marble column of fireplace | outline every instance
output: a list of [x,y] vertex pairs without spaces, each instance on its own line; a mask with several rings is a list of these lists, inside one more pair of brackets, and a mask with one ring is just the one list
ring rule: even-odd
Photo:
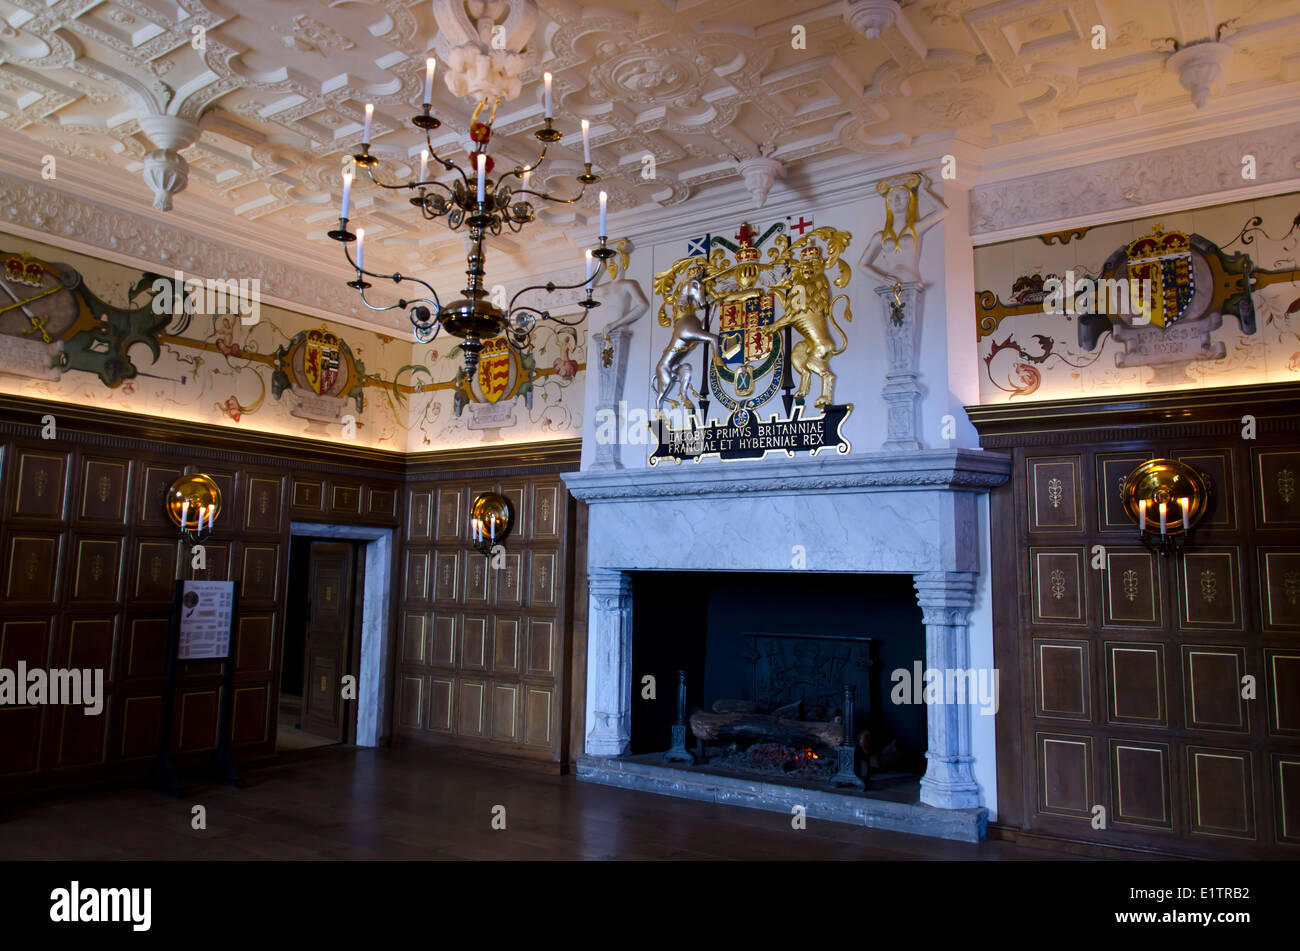
[[[628,752],[632,701],[632,611],[630,570],[791,571],[801,562],[805,571],[905,573],[913,576],[926,630],[926,668],[965,669],[969,666],[969,620],[979,570],[976,496],[1005,481],[1009,464],[1006,456],[974,450],[923,450],[912,452],[871,452],[839,457],[616,471],[585,471],[564,476],[571,493],[589,504],[588,567],[589,601],[586,753],[591,756],[618,756]],[[921,802],[938,808],[963,809],[979,805],[979,789],[973,774],[968,706],[933,704],[927,710],[928,734],[927,769],[921,785]]]

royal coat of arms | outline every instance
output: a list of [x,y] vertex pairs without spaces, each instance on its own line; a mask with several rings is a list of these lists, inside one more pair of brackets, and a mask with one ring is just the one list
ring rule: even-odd
[[1161,327],[1171,326],[1185,314],[1195,295],[1196,283],[1190,240],[1186,234],[1176,231],[1166,233],[1157,224],[1152,233],[1137,239],[1128,246],[1127,270],[1130,281],[1150,281],[1145,286],[1151,288],[1151,323]]
[[[852,406],[835,404],[831,358],[845,351],[848,341],[834,311],[839,303],[844,322],[853,319],[846,294],[833,295],[827,272],[835,268],[834,286],[842,288],[849,282],[849,266],[841,258],[852,236],[829,227],[818,228],[792,242],[785,234],[778,234],[765,256],[754,243],[755,233],[746,222],[737,236],[737,246],[724,241],[707,256],[689,255],[655,276],[654,290],[661,300],[657,321],[673,332],[656,366],[652,384],[660,426],[659,447],[649,460],[695,458],[714,453],[725,459],[760,458],[770,451],[813,452],[833,445],[841,453],[850,449],[838,430]],[[781,394],[789,419],[761,421],[755,411]],[[691,417],[685,428],[665,429],[663,417],[664,406],[686,409]],[[710,400],[716,400],[728,413],[726,420],[706,424]],[[702,372],[696,378],[692,370],[697,350],[703,354]],[[807,402],[823,412],[820,417],[804,417]],[[701,379],[703,391],[693,388],[692,379]]]

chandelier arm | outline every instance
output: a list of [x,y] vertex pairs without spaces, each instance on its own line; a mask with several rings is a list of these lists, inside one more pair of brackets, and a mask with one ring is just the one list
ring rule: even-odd
[[579,315],[575,321],[568,321],[554,316],[547,313],[544,319],[563,326],[572,327],[579,327],[586,319],[586,314]]
[[582,199],[585,193],[586,185],[584,184],[577,195],[571,198],[560,198],[547,193],[536,192],[532,191],[525,191],[511,194],[532,194],[552,202],[558,203],[571,204],[576,203]]
[[[546,148],[545,145],[542,149],[538,159],[530,165],[526,166],[517,166],[513,169],[504,173],[496,179],[492,187],[494,191],[509,177],[513,177],[521,179],[525,172],[535,172],[545,160],[546,156]],[[516,192],[512,191],[512,195],[523,192]]]
[[431,140],[431,131],[426,129],[426,143],[430,154],[430,158],[442,165],[446,171],[455,171],[461,176],[462,182],[468,186],[469,180],[465,172],[460,166],[448,159],[443,158],[437,154]]
[[344,247],[345,257],[359,276],[368,276],[392,281],[399,284],[404,281],[409,281],[421,285],[432,294],[432,300],[425,298],[421,298],[410,300],[401,300],[396,304],[385,307],[377,307],[365,301],[364,288],[360,289],[363,302],[373,310],[385,310],[399,308],[406,309],[410,304],[421,303],[431,305],[437,311],[442,309],[435,288],[424,280],[396,272],[392,273],[381,273],[357,268],[346,243]]
[[522,295],[531,291],[540,290],[545,290],[548,294],[561,289],[575,289],[586,286],[589,282],[593,286],[605,268],[605,263],[604,259],[598,259],[598,263],[590,278],[571,285],[560,285],[551,283],[527,286],[516,293],[511,300],[506,312],[512,312],[518,309],[529,309],[538,310],[524,305],[519,308],[515,308],[515,301]]

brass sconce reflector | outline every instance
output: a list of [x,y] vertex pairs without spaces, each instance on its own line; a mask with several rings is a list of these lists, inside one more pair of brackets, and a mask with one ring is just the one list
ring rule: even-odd
[[212,531],[216,516],[221,513],[222,499],[220,488],[212,478],[202,473],[192,473],[179,477],[167,491],[165,506],[168,514],[173,522],[184,533],[199,535]]
[[506,538],[512,526],[513,516],[513,509],[508,499],[499,493],[481,493],[473,499],[470,509],[470,530],[471,542],[481,550],[488,551]]
[[1126,514],[1137,524],[1142,532],[1162,536],[1185,535],[1202,517],[1208,505],[1208,486],[1203,476],[1190,466],[1173,459],[1152,459],[1137,466],[1126,478],[1122,488],[1122,500]]

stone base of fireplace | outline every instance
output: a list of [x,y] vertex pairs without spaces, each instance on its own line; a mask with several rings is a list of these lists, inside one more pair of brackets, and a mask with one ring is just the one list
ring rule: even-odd
[[644,761],[644,756],[596,756],[583,754],[578,757],[578,779],[639,791],[764,810],[790,815],[794,805],[804,806],[808,819],[841,822],[871,828],[977,843],[985,838],[989,811],[983,807],[957,809],[937,808],[920,803],[915,793],[900,802],[897,796],[885,798],[867,793],[809,789],[788,785],[720,775]]

